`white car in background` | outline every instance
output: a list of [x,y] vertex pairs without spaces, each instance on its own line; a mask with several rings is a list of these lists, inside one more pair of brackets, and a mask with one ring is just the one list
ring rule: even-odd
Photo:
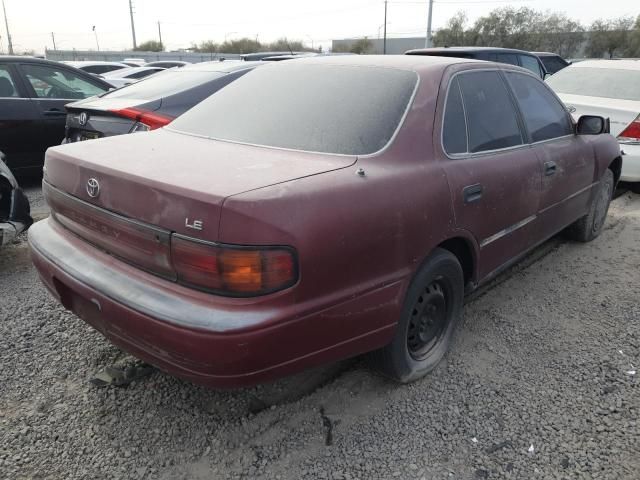
[[115,87],[121,87],[135,82],[141,79],[167,69],[158,67],[129,67],[107,73],[101,76],[103,79]]
[[576,119],[583,115],[597,115],[610,119],[611,134],[617,137],[623,156],[621,181],[636,183],[633,190],[640,190],[640,60],[587,60],[568,66],[546,80],[549,85],[565,104]]
[[97,75],[102,75],[119,69],[128,68],[128,65],[118,62],[96,61],[62,61],[62,63],[69,65],[89,73]]

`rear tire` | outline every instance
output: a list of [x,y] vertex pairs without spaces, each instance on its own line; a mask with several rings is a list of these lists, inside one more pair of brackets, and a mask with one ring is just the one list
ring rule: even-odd
[[373,354],[374,360],[382,373],[402,383],[409,383],[422,377],[435,368],[442,359],[449,348],[454,332],[462,313],[464,293],[464,276],[459,260],[450,252],[438,247],[428,258],[415,277],[407,292],[403,309],[393,340],[389,344]]
[[596,193],[589,208],[589,212],[569,227],[568,232],[574,240],[582,242],[589,242],[599,236],[603,229],[614,190],[614,176],[611,170],[607,168],[599,183]]

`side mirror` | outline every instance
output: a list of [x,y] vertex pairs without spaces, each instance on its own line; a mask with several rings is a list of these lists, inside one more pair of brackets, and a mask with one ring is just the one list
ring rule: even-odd
[[603,133],[607,133],[607,127],[608,121],[600,116],[586,115],[582,115],[578,120],[576,132],[579,135],[598,135]]

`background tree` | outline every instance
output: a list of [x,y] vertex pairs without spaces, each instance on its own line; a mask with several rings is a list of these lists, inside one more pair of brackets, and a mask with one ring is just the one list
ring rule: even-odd
[[366,54],[371,50],[372,46],[372,42],[366,37],[358,40],[353,44],[349,50],[350,52],[358,54]]
[[153,40],[148,40],[138,45],[134,50],[137,51],[144,51],[157,52],[164,51],[164,46],[161,42]]
[[587,55],[591,57],[601,57],[605,54],[612,59],[616,54],[620,55],[624,55],[629,47],[629,42],[631,38],[634,25],[634,19],[630,17],[621,17],[617,19],[608,20],[600,19],[593,22],[590,27],[589,38],[586,50]]
[[[466,12],[460,11],[448,20],[444,27],[435,32],[432,38],[433,45],[438,47],[455,46],[462,46],[469,43],[470,39],[465,37],[467,22]],[[473,43],[475,44],[475,39],[473,39]]]

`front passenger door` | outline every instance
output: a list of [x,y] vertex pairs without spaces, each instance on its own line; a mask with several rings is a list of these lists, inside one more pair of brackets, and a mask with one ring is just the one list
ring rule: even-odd
[[541,227],[547,236],[551,236],[584,214],[587,210],[595,171],[595,162],[591,146],[582,137],[575,135],[571,118],[565,108],[546,84],[533,76],[508,70],[505,75],[514,93],[526,127],[530,142],[539,160],[543,174],[539,216]]
[[93,81],[90,74],[84,75],[62,66],[56,67],[50,65],[24,63],[19,65],[20,70],[26,81],[27,87],[31,89],[31,94],[36,104],[40,114],[40,134],[32,140],[36,143],[42,156],[48,147],[60,144],[65,135],[66,111],[64,107],[68,103],[106,92],[106,88]]

